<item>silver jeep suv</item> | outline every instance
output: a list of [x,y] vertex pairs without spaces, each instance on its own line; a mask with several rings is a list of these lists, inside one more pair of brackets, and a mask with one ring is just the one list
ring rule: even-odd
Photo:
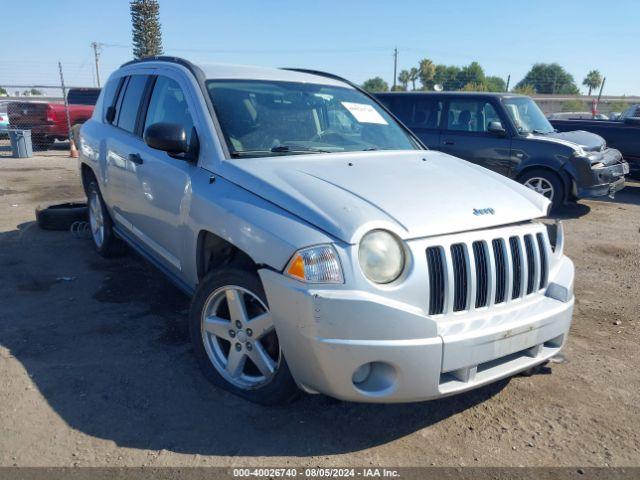
[[549,200],[509,179],[443,153],[428,150],[377,101],[346,80],[319,72],[232,66],[199,67],[178,58],[158,57],[127,63],[111,76],[99,99],[92,119],[83,125],[80,137],[80,173],[90,206],[90,220],[96,251],[105,256],[117,255],[127,243],[193,297],[189,320],[194,352],[209,381],[249,400],[269,404],[287,401],[299,390],[361,402],[403,402],[430,399],[468,390],[544,363],[564,346],[572,317],[574,266],[564,254],[561,225],[533,220],[547,216]]

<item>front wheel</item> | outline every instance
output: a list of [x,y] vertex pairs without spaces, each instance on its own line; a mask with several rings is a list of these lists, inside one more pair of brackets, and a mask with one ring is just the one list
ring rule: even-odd
[[540,169],[535,169],[524,173],[519,179],[520,183],[542,195],[551,201],[552,206],[550,210],[555,211],[564,203],[566,192],[561,178],[553,172]]
[[214,384],[250,401],[267,405],[285,403],[293,398],[297,392],[297,387],[291,375],[282,352],[260,279],[256,273],[230,268],[210,272],[202,281],[195,294],[190,311],[190,334],[195,354],[205,376]]

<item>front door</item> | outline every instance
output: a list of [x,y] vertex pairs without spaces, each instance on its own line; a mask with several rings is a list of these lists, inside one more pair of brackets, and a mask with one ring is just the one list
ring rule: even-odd
[[490,122],[500,122],[503,126],[507,124],[501,118],[493,104],[491,99],[485,98],[473,98],[453,97],[447,103],[446,115],[443,120],[444,128],[440,137],[437,149],[505,175],[509,174],[512,167],[511,154],[511,138],[506,132],[502,134],[490,132],[488,128]]
[[[135,204],[134,209],[138,213],[133,231],[166,265],[177,273],[181,272],[183,267],[181,263],[187,216],[190,208],[190,179],[196,166],[194,162],[172,157],[166,152],[150,148],[141,138],[136,148],[129,152],[130,157],[134,157],[138,163],[132,182],[132,197],[130,201]],[[141,111],[141,135],[153,123],[170,123],[182,125],[187,133],[188,141],[195,135],[192,109],[178,78],[161,75],[156,77],[148,99],[148,109]]]

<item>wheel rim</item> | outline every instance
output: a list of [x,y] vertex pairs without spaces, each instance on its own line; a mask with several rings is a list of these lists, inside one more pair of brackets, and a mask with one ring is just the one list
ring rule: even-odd
[[90,196],[89,205],[89,220],[92,236],[95,243],[98,247],[102,247],[104,240],[104,220],[101,203],[97,192],[92,191]]
[[219,288],[210,295],[205,303],[201,319],[201,329],[202,339],[209,359],[220,375],[233,385],[244,390],[256,389],[270,383],[280,366],[281,353],[270,312],[262,300],[250,291],[241,287],[231,285]]
[[524,185],[551,200],[553,200],[554,194],[554,190],[553,186],[547,179],[540,177],[534,177],[527,180]]

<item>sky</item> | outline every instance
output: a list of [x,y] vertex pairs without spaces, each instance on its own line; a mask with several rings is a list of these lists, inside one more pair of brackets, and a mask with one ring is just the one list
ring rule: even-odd
[[[589,70],[598,69],[606,78],[604,95],[640,95],[639,28],[640,0],[535,0],[430,1],[426,0],[367,1],[309,0],[159,0],[165,54],[179,56],[201,63],[223,63],[312,68],[335,73],[358,83],[375,76],[382,76],[390,85],[393,80],[393,49],[398,48],[398,70],[415,67],[421,58],[429,58],[436,63],[465,65],[478,60],[487,75],[511,76],[511,86],[517,83],[535,62],[558,62],[572,74],[579,86]],[[129,0],[20,0],[20,13],[2,15],[0,58],[0,84],[59,84],[57,61],[62,61],[66,84],[77,86],[90,86],[96,84],[91,41],[100,43],[100,74],[103,84],[108,74],[132,57]],[[15,11],[14,0],[0,0],[0,12]]]

